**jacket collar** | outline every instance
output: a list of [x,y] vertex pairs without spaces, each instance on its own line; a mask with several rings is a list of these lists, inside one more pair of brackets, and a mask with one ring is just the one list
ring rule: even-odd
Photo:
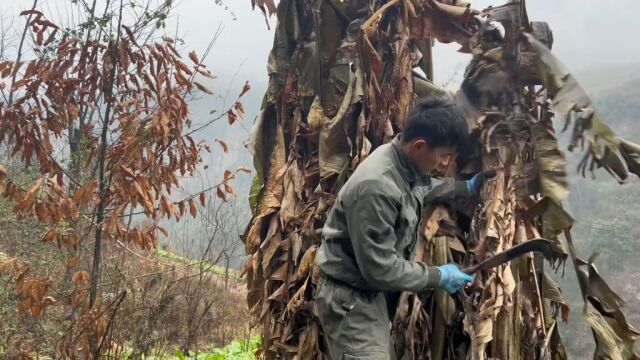
[[425,180],[429,178],[429,175],[423,173],[417,168],[413,162],[401,147],[401,134],[398,134],[392,141],[392,145],[394,156],[396,160],[397,166],[399,171],[405,180],[411,185],[417,180]]

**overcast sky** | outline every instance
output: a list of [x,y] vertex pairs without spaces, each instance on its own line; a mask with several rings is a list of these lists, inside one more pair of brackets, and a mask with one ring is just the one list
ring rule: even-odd
[[[548,21],[553,29],[555,39],[554,50],[570,69],[580,70],[595,65],[624,64],[640,62],[640,45],[630,36],[635,29],[640,8],[640,2],[633,0],[621,0],[613,2],[594,0],[531,0],[527,3],[530,19]],[[184,0],[178,9],[181,26],[188,44],[197,49],[204,48],[218,23],[224,24],[224,31],[215,48],[215,58],[210,59],[211,67],[219,72],[234,72],[238,65],[242,65],[238,76],[250,79],[266,78],[265,62],[267,54],[272,44],[273,31],[267,30],[260,10],[251,11],[250,0],[227,0],[226,4],[236,16],[237,20],[233,20],[231,13],[215,5],[213,0]],[[468,58],[456,52],[457,45],[439,45],[435,57],[436,80],[444,81],[452,77],[466,65]],[[472,2],[476,8],[482,8],[488,5],[499,5],[503,2],[481,0]]]
[[[548,21],[553,29],[555,39],[554,50],[570,69],[579,70],[597,65],[640,63],[640,45],[630,36],[635,29],[640,8],[640,2],[633,0],[621,0],[613,2],[594,0],[531,0],[527,2],[530,19]],[[267,54],[272,44],[273,32],[267,29],[259,10],[251,11],[250,0],[227,0],[226,3],[238,19],[233,21],[231,14],[214,5],[212,0],[183,0],[179,8],[181,28],[185,30],[187,43],[197,48],[205,47],[209,37],[218,23],[223,23],[225,28],[222,36],[216,45],[217,53],[225,55],[210,60],[211,66],[219,71],[232,71],[242,62],[240,77],[255,79],[266,78],[265,62]],[[465,67],[468,58],[456,52],[457,45],[439,45],[435,57],[436,81],[445,81],[453,77]],[[476,8],[480,9],[488,5],[499,5],[503,2],[481,0],[472,2]]]
[[[244,80],[249,80],[254,86],[254,92],[262,93],[266,84],[266,58],[272,44],[273,30],[268,30],[261,12],[251,10],[251,0],[225,0],[222,6],[217,4],[215,0],[181,0],[167,28],[172,34],[175,22],[179,22],[180,33],[186,42],[186,47],[202,53],[220,24],[224,29],[206,62],[212,71],[220,76],[215,88],[226,88],[234,75],[233,88],[239,88]],[[640,9],[640,2],[633,0],[620,0],[613,2],[594,0],[529,0],[528,5],[530,19],[549,21],[555,36],[554,51],[570,69],[575,71],[597,66],[640,63],[640,47],[632,36]],[[446,82],[459,79],[468,60],[467,56],[458,53],[456,44],[438,45],[435,54],[435,78],[437,82]],[[32,6],[32,0],[0,0],[0,13],[5,18],[15,17],[19,10]],[[54,13],[57,5],[70,0],[40,0],[41,7]],[[485,0],[472,1],[475,8],[481,9],[489,5],[499,5],[503,2]]]

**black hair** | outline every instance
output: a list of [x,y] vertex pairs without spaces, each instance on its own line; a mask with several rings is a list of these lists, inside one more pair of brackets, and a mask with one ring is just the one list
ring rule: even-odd
[[405,121],[405,125],[402,134],[402,141],[406,143],[416,139],[425,139],[430,148],[445,147],[450,147],[461,148],[466,142],[469,135],[468,126],[463,114],[449,98],[436,96],[426,98],[417,104],[409,113]]

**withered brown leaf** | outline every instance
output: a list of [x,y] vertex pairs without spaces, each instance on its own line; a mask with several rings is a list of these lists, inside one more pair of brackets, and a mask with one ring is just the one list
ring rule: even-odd
[[237,119],[237,115],[233,113],[233,112],[230,108],[227,113],[228,119],[229,126],[230,125],[232,125]]
[[228,147],[227,143],[221,140],[217,139],[214,140],[219,143],[222,148],[224,153],[228,153]]
[[240,98],[248,92],[251,88],[251,87],[248,80],[247,82],[246,80],[245,84],[244,84],[240,94],[239,94],[238,98]]
[[197,214],[197,209],[196,204],[193,198],[190,198],[188,201],[189,205],[189,209],[190,213],[193,218],[196,218]]
[[224,201],[222,202],[227,202],[227,198],[225,193],[221,188],[219,185],[217,188],[216,186],[216,193],[217,197],[218,197]]

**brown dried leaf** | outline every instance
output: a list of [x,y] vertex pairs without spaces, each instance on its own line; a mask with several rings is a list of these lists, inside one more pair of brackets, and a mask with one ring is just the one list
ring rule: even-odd
[[156,225],[156,229],[162,233],[165,237],[168,237],[169,236],[169,232],[165,229],[163,227],[157,226]]
[[288,262],[285,261],[280,265],[278,267],[274,272],[269,275],[269,279],[274,280],[281,281],[285,281],[287,277],[288,271]]
[[227,198],[226,195],[222,189],[221,189],[219,185],[216,189],[216,194],[219,198],[223,200],[223,202],[227,202]]
[[214,140],[219,143],[222,148],[224,153],[228,153],[228,147],[227,143],[221,140],[217,139]]
[[316,253],[317,247],[315,244],[306,251],[301,260],[297,271],[295,277],[295,281],[301,280],[307,276],[314,261]]
[[234,106],[238,116],[243,120],[245,112],[243,104],[241,102],[237,101]]
[[189,58],[197,65],[200,65],[200,62],[195,51],[191,51],[189,54]]
[[179,216],[180,218],[184,216],[185,208],[185,206],[184,201],[180,201],[177,203],[179,211]]
[[42,29],[42,30],[36,33],[36,44],[41,47],[44,41],[44,29]]
[[238,97],[239,98],[246,94],[251,88],[249,81],[246,81],[241,91],[241,92]]
[[190,213],[193,218],[196,218],[197,212],[197,208],[195,202],[193,198],[190,198],[188,201],[189,205],[189,209]]
[[196,81],[194,81],[193,84],[201,91],[205,92],[207,94],[211,95],[214,93],[208,89],[208,88]]
[[39,221],[43,222],[46,218],[48,214],[48,212],[44,204],[42,203],[36,203],[34,207],[35,209],[36,216]]
[[228,119],[229,126],[230,125],[232,125],[237,119],[237,115],[233,113],[233,112],[230,108],[227,113]]
[[94,192],[97,187],[97,180],[93,178],[93,180],[77,189],[73,196],[73,201],[79,204],[85,204],[90,201],[93,197]]
[[55,239],[55,238],[59,236],[59,231],[56,229],[51,229],[43,236],[42,241],[45,242],[51,241]]
[[135,178],[135,174],[134,174],[133,170],[126,166],[125,165],[121,165],[120,168],[124,173],[132,178]]
[[0,272],[1,272],[14,266],[15,263],[16,265],[17,259],[16,257],[9,259],[0,264]]

